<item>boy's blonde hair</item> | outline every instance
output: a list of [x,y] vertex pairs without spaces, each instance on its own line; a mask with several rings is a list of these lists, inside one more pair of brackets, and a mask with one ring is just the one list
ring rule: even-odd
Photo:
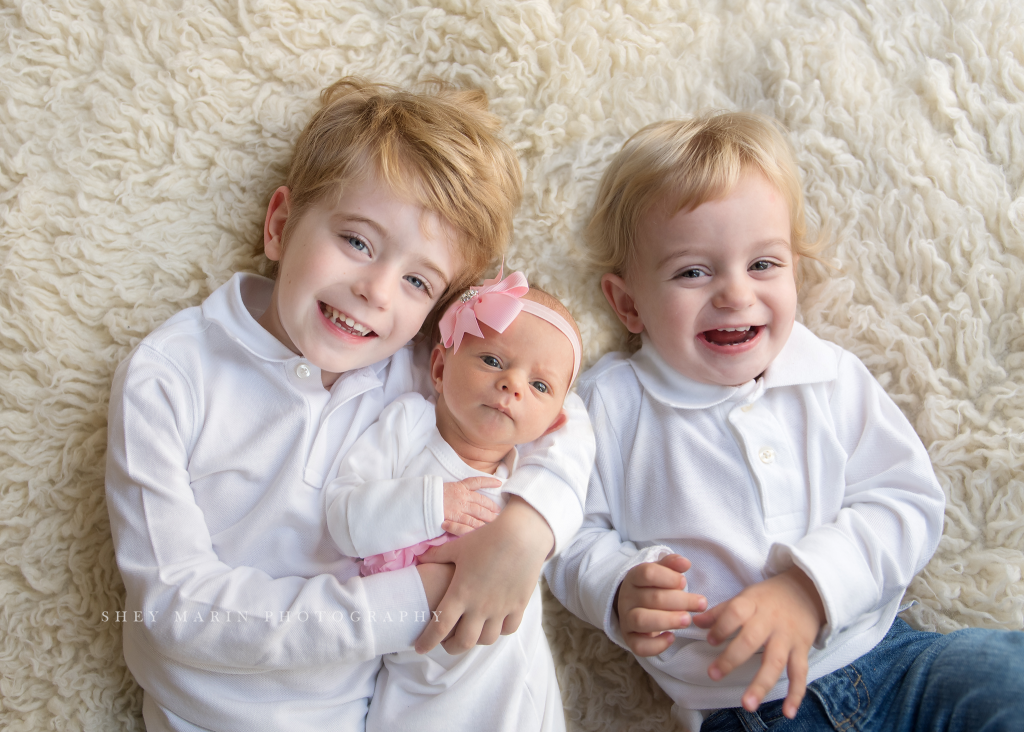
[[791,225],[791,244],[794,254],[815,259],[819,244],[807,240],[803,196],[799,173],[791,148],[777,123],[772,119],[750,112],[717,112],[682,121],[663,121],[644,127],[630,138],[611,162],[602,179],[595,207],[586,231],[593,264],[602,270],[625,277],[636,257],[637,233],[644,218],[655,204],[667,196],[672,212],[689,211],[709,201],[721,199],[730,193],[744,172],[756,170],[781,192],[788,202]]
[[511,235],[513,218],[522,198],[522,177],[516,153],[502,135],[500,119],[488,111],[486,94],[478,90],[459,90],[437,82],[427,91],[416,93],[347,76],[324,90],[321,95],[321,105],[299,137],[286,183],[290,191],[291,209],[284,233],[284,241],[307,209],[325,199],[342,195],[346,185],[374,173],[392,189],[434,213],[455,230],[463,268],[449,285],[448,292],[460,292],[479,279],[490,263],[504,253]]

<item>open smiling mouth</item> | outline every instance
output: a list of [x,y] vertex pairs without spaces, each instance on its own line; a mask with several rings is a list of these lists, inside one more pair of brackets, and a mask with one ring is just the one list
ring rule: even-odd
[[352,335],[363,337],[375,336],[376,334],[366,326],[352,319],[352,318],[321,301],[319,302],[320,310],[329,321],[341,330]]
[[748,342],[755,338],[765,326],[746,326],[740,328],[718,329],[704,331],[700,335],[704,340],[710,344],[718,346],[737,346]]

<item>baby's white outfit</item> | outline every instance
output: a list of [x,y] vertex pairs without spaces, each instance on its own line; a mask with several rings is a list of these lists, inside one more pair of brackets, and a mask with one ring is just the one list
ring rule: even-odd
[[[391,401],[404,393],[432,388],[410,345],[377,364],[342,374],[329,391],[323,388],[319,368],[284,346],[256,322],[269,303],[273,282],[254,275],[236,275],[201,304],[178,313],[142,341],[116,371],[109,412],[106,494],[117,561],[127,591],[123,631],[125,662],[144,691],[144,716],[149,732],[212,730],[361,730],[382,654],[409,649],[426,626],[427,602],[415,568],[360,579],[356,560],[340,553],[327,531],[321,490],[353,443]],[[549,521],[559,549],[578,527],[591,461],[577,446],[593,439],[583,406],[575,395],[565,403],[571,421],[560,432],[523,449],[517,474],[504,489],[522,496]]]
[[[408,650],[385,655],[367,717],[367,732],[422,732],[477,729],[499,732],[526,732],[530,730],[564,730],[564,717],[551,654],[543,629],[539,586],[534,592],[517,631],[488,646],[476,646],[462,655],[450,655],[439,645],[423,656]],[[367,429],[342,461],[337,478],[325,487],[329,531],[345,554],[367,556],[405,547],[443,535],[443,482],[457,482],[476,475],[506,479],[516,471],[518,455],[513,448],[494,477],[468,466],[436,430],[434,405],[416,393],[397,398],[382,413],[379,422]],[[479,490],[502,508],[506,500],[501,488]]]
[[[906,418],[856,356],[796,325],[786,345],[761,378],[735,388],[693,382],[667,365],[647,340],[635,355],[608,354],[581,378],[578,389],[590,412],[597,439],[597,460],[589,487],[584,524],[571,545],[546,568],[551,591],[575,614],[604,630],[612,640],[625,647],[612,602],[618,586],[631,567],[677,552],[691,561],[686,590],[707,596],[709,608],[796,564],[813,580],[828,618],[810,654],[808,682],[843,666],[869,651],[888,632],[908,583],[934,552],[942,531],[944,499],[926,451]],[[707,677],[708,665],[725,647],[710,647],[702,630],[694,626],[675,632],[675,643],[662,654],[637,660],[680,707],[694,711],[739,706],[742,693],[760,666],[760,653],[718,683]],[[766,700],[785,697],[787,682],[784,674]]]

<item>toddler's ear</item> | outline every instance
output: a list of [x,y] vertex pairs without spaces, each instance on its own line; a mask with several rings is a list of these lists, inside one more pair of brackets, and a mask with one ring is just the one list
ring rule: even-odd
[[273,261],[280,261],[284,248],[283,233],[290,210],[290,191],[285,185],[276,189],[269,202],[265,219],[264,236],[264,250],[267,257]]
[[540,437],[544,436],[559,429],[567,423],[568,419],[565,410],[561,410],[556,418]]
[[442,344],[436,344],[433,349],[430,356],[430,375],[431,381],[437,393],[441,395],[443,381],[445,352],[446,350]]
[[620,320],[631,333],[641,333],[644,329],[642,318],[635,306],[635,301],[625,280],[617,274],[607,273],[602,276],[601,285],[602,291],[614,311]]

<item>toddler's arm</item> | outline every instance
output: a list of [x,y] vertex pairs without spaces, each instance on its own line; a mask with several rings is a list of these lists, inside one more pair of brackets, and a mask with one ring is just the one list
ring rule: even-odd
[[537,583],[545,559],[560,548],[579,526],[588,478],[593,464],[595,445],[589,418],[580,398],[570,392],[564,403],[568,421],[562,428],[520,449],[521,462],[502,490],[511,494],[508,505],[493,522],[455,541],[433,549],[421,557],[429,561],[456,563],[456,571],[448,592],[438,608],[441,612],[440,622],[430,624],[416,644],[417,651],[424,652],[437,645],[458,624],[457,634],[444,645],[451,654],[464,651],[477,643],[493,643],[499,634],[515,632]]
[[683,574],[692,564],[681,556],[672,554],[656,562],[649,562],[638,565],[629,570],[619,587],[614,603],[625,644],[638,656],[652,656],[663,652],[675,641],[671,630],[688,627],[691,622],[690,611],[704,611],[708,605],[705,597],[685,591],[686,579]]

